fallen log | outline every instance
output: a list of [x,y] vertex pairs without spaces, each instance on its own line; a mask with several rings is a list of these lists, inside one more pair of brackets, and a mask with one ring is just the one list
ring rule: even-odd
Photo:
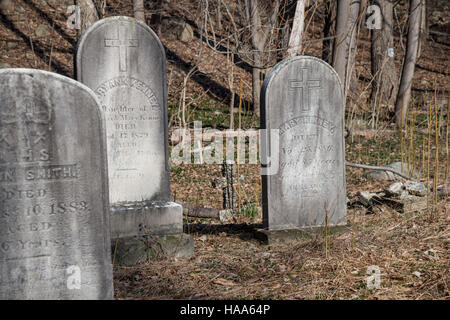
[[189,216],[187,217],[202,218],[208,218],[217,219],[221,221],[227,221],[231,219],[232,215],[232,211],[230,210],[219,210],[214,208],[210,208],[198,207],[193,205],[187,204],[182,204],[183,208],[183,214]]

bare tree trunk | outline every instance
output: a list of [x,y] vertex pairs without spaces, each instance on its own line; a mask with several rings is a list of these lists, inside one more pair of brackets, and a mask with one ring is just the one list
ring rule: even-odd
[[145,17],[144,1],[142,0],[133,0],[134,16],[137,20],[142,20],[140,21],[146,22]]
[[354,67],[353,63],[356,50],[356,37],[359,13],[360,12],[361,0],[339,0],[338,3],[336,29],[336,36],[333,53],[333,65],[339,75],[345,90],[345,96],[347,93],[351,76],[349,75],[353,74]]
[[94,4],[96,7],[99,18],[100,19],[104,18],[106,13],[106,0],[93,0]]
[[262,25],[261,18],[260,9],[257,5],[261,2],[258,0],[246,0],[246,11],[248,23],[250,26],[251,38],[253,50],[253,62],[252,81],[253,107],[253,111],[256,116],[260,116],[260,93],[262,85],[261,70],[263,67],[262,58],[269,34],[273,29],[275,25],[279,10],[280,0],[274,1],[271,14],[268,22]]
[[98,15],[97,10],[92,0],[77,0],[77,4],[80,9],[81,15],[81,22],[80,26],[79,35],[81,35],[88,27],[100,19]]
[[428,37],[428,31],[427,10],[427,0],[422,0],[421,18],[420,25],[419,45],[418,49],[417,60],[421,55],[422,48],[426,43],[426,41]]
[[322,51],[322,59],[332,65],[333,55],[333,51],[332,40],[331,38],[334,33],[334,29],[336,16],[336,5],[334,1],[328,0],[327,2],[326,0],[327,15],[325,19],[324,27],[323,32],[323,38],[324,36]]
[[[262,86],[261,79],[261,72],[259,68],[253,67],[252,72],[252,86],[253,106],[253,110],[254,114],[258,117],[260,116],[260,94]],[[259,61],[259,54],[255,52],[254,57],[255,63]]]
[[372,84],[371,100],[376,110],[379,112],[384,109],[387,116],[388,107],[394,105],[395,101],[398,75],[395,68],[394,57],[390,57],[388,54],[388,50],[393,47],[393,37],[392,33],[393,27],[392,23],[393,13],[393,5],[391,1],[387,0],[380,0],[379,2],[382,15],[382,25],[381,29],[372,29],[371,46],[371,64],[372,74],[374,78]]
[[217,26],[219,30],[222,29],[222,14],[221,1],[218,1],[217,8]]
[[305,1],[306,0],[298,0],[297,2],[295,14],[293,23],[293,27],[291,33],[289,42],[289,46],[287,52],[289,57],[293,57],[301,54],[302,48],[302,37],[304,25]]
[[402,72],[399,90],[397,97],[395,109],[395,114],[397,127],[402,128],[405,122],[411,93],[411,88],[418,51],[421,15],[422,11],[422,0],[410,0],[408,29],[407,46]]
[[264,51],[265,40],[261,28],[261,19],[257,0],[248,0],[248,6],[250,15],[250,19],[252,39],[252,44],[254,51],[253,58],[254,56],[254,64],[252,72],[252,84],[253,106],[254,115],[259,116],[260,114],[260,93],[262,84],[261,83],[261,63],[260,54]]

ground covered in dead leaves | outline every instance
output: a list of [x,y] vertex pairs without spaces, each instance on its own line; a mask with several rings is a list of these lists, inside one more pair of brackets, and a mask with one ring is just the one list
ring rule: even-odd
[[[187,259],[162,258],[151,261],[146,264],[132,267],[115,267],[115,290],[117,299],[449,299],[449,218],[446,210],[449,200],[443,200],[437,213],[431,214],[400,214],[386,207],[379,214],[365,215],[352,208],[349,212],[349,224],[346,232],[327,237],[323,234],[300,240],[296,243],[266,246],[251,237],[252,226],[247,224],[225,225],[215,225],[195,224],[190,226],[195,242],[195,255]],[[367,271],[370,266],[379,267],[381,285],[379,289],[369,289],[367,285]]]

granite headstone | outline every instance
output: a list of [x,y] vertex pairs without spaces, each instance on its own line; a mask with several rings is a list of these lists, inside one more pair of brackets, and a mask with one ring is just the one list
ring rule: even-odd
[[108,203],[107,171],[104,129],[98,101],[90,89],[66,77],[43,71],[27,69],[0,69],[0,295],[0,299],[113,299],[113,290]]
[[82,36],[78,45],[76,64],[78,80],[93,89],[101,103],[106,122],[108,153],[112,237],[125,238],[148,234],[181,234],[183,230],[182,206],[170,201],[170,176],[168,146],[168,136],[166,66],[165,51],[158,37],[147,25],[133,18],[120,16],[103,19],[91,26]]
[[279,134],[279,147],[269,146],[270,153],[279,152],[279,167],[277,173],[272,175],[263,175],[263,217],[265,229],[274,230],[281,230],[305,227],[334,226],[346,224],[346,206],[344,127],[344,101],[342,87],[337,73],[325,62],[313,57],[301,56],[285,60],[276,65],[268,74],[263,85],[261,100],[261,129],[268,129],[268,138],[264,143],[271,143],[270,134]]

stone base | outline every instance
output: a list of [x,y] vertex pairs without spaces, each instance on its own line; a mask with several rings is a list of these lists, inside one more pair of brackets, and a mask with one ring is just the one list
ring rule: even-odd
[[[325,234],[325,229],[322,227],[311,227],[309,228],[288,229],[282,230],[275,230],[259,229],[255,230],[254,237],[258,240],[264,244],[286,243],[298,241],[304,239],[308,239],[318,234]],[[328,233],[329,235],[346,232],[350,230],[347,226],[333,226],[328,228]]]
[[110,211],[111,215],[110,219],[111,227],[111,239],[132,237],[142,235],[153,235],[174,234],[183,233],[183,210],[181,205],[174,202],[151,202],[147,203],[144,202],[140,203],[134,203],[112,206]]
[[190,257],[194,252],[194,241],[192,237],[186,234],[183,233],[179,234],[155,235],[141,236],[113,239],[112,244],[113,261],[114,265],[127,266],[143,263],[153,258],[164,256],[171,256],[179,258]]
[[145,262],[150,259],[161,255],[180,257],[186,257],[192,255],[194,250],[194,241],[190,236],[183,233],[183,209],[181,205],[173,202],[141,202],[137,203],[130,203],[119,205],[115,205],[110,209],[111,235],[112,250],[116,265],[131,265]]

